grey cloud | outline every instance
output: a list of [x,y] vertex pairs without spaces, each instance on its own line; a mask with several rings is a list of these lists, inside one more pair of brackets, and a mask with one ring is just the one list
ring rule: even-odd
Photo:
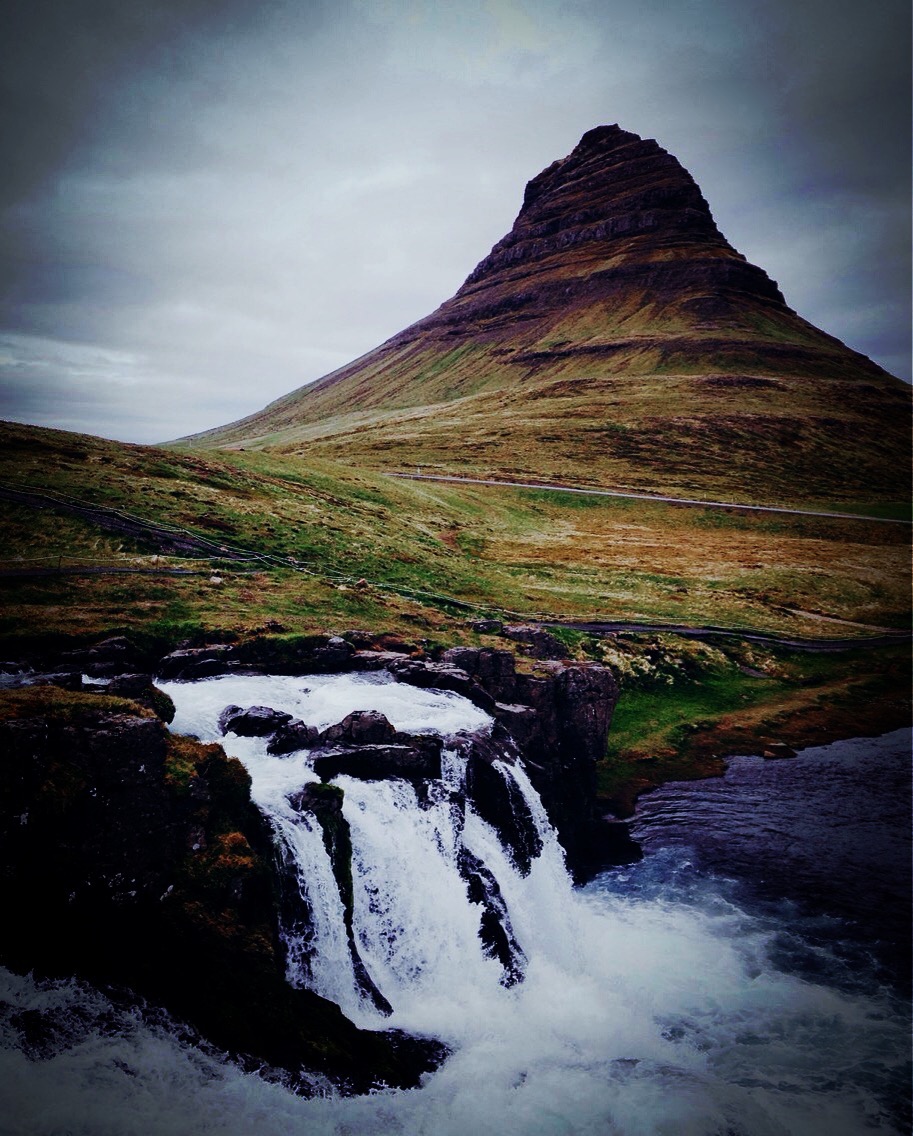
[[[362,353],[446,300],[514,220],[526,182],[599,122],[614,122],[658,140],[694,173],[732,244],[776,278],[799,313],[895,370],[908,368],[907,100],[899,98],[910,78],[895,46],[908,15],[895,0],[866,8],[844,3],[705,0],[541,0],[496,0],[443,7],[427,0],[325,3],[156,0],[152,3],[39,0],[13,6],[6,127],[15,194],[2,217],[7,246],[0,325],[17,338],[19,369],[5,374],[7,414],[26,418],[38,404],[30,391],[51,390],[41,421],[90,430],[93,404],[100,432],[151,441],[226,422]],[[113,353],[91,373],[72,362],[79,350]],[[129,400],[117,384],[118,366],[132,376]]]

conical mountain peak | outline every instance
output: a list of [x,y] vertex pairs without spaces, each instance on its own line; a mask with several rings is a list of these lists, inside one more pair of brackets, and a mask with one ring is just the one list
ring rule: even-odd
[[544,478],[572,484],[625,485],[692,495],[701,490],[754,500],[838,499],[863,500],[904,492],[907,484],[909,388],[869,360],[803,320],[787,306],[775,282],[735,250],[721,234],[697,183],[677,159],[657,144],[612,124],[588,130],[571,152],[528,181],[516,220],[450,300],[367,355],[241,421],[189,440],[196,444],[274,446],[395,469],[411,467],[505,479]]
[[[637,260],[655,263],[682,259],[683,252],[719,260],[744,262],[718,230],[708,204],[690,173],[656,142],[611,125],[598,127],[586,133],[570,155],[553,163],[527,184],[523,205],[513,227],[468,277],[464,289],[482,282],[505,282],[505,273],[523,265],[534,265],[560,255],[562,276],[576,259],[582,276],[592,277],[597,259],[603,267],[628,265]],[[784,302],[776,286],[758,269],[752,269],[753,290],[770,302]],[[569,250],[579,250],[581,256],[568,256]]]

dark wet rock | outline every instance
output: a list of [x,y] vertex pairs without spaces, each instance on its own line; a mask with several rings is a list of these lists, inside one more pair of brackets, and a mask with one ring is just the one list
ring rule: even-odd
[[444,650],[440,660],[448,665],[457,667],[466,673],[496,700],[510,700],[515,690],[515,658],[512,652],[488,648],[457,647]]
[[345,717],[341,722],[329,727],[322,732],[319,739],[321,745],[330,745],[338,743],[350,743],[355,745],[383,743],[392,741],[396,733],[395,728],[382,713],[375,711],[354,711]]
[[539,627],[527,625],[509,625],[502,628],[501,635],[517,643],[523,652],[533,658],[545,660],[559,660],[568,658],[568,649],[559,639],[543,629]]
[[243,712],[243,708],[236,704],[229,704],[223,708],[218,717],[217,723],[220,734],[224,735],[228,730],[228,723],[239,714]]
[[342,637],[335,636],[328,639],[326,645],[315,649],[313,653],[313,661],[316,667],[322,670],[330,671],[344,667],[355,652],[354,646]]
[[88,667],[107,665],[115,666],[121,672],[134,666],[138,653],[136,646],[124,636],[113,636],[88,647],[82,647],[62,652],[59,658],[82,666],[89,674]]
[[[240,762],[226,757],[221,748],[170,735],[159,718],[105,713],[88,694],[78,714],[70,695],[59,718],[54,715],[0,722],[0,841],[5,849],[0,878],[0,909],[5,913],[0,962],[16,971],[63,977],[74,975],[100,985],[118,985],[161,1007],[249,1067],[274,1066],[298,1075],[303,1068],[331,1077],[343,1092],[366,1092],[380,1084],[410,1088],[447,1053],[438,1043],[355,1028],[335,1005],[308,990],[291,988],[285,978],[285,957],[278,931],[278,886],[271,833],[250,799],[250,779]],[[37,1053],[59,1044],[41,1020],[30,1018],[19,1023]]]
[[498,834],[502,844],[508,849],[519,871],[525,876],[529,873],[532,861],[542,852],[542,841],[535,820],[523,795],[502,759],[501,749],[497,742],[474,736],[467,747],[466,795],[480,817],[493,827]]
[[593,860],[594,826],[599,822],[595,811],[596,789],[596,762],[604,756],[613,710],[618,697],[618,687],[611,670],[597,664],[541,663],[533,675],[518,675],[516,702],[532,706],[540,721],[523,746],[530,777],[568,854],[569,866],[579,879]]
[[221,713],[218,720],[220,731],[224,734],[229,732],[244,737],[268,737],[291,721],[292,715],[264,706],[252,706],[245,709],[230,704]]
[[519,746],[522,752],[536,736],[540,722],[540,717],[532,707],[521,704],[508,704],[499,702],[495,704],[494,713],[496,720],[504,726]]
[[342,636],[307,635],[282,638],[263,636],[257,636],[234,645],[229,656],[235,668],[260,673],[300,675],[323,673],[345,672],[352,669],[351,660],[356,648]]
[[272,736],[267,746],[267,752],[272,755],[281,756],[309,748],[317,743],[319,736],[318,728],[306,724],[302,721],[295,719],[280,727]]
[[356,980],[362,993],[368,997],[379,1012],[386,1014],[392,1013],[392,1008],[371,978],[360,956],[354,930],[354,897],[352,873],[352,849],[350,828],[343,814],[344,790],[334,785],[310,783],[288,796],[289,803],[298,811],[311,813],[320,825],[323,839],[342,902],[349,952]]
[[30,677],[28,685],[54,685],[66,690],[79,691],[85,688],[81,671],[64,671],[45,674],[37,674]]
[[422,688],[451,691],[460,694],[488,713],[494,708],[494,699],[484,688],[462,669],[447,662],[435,662],[411,658],[403,658],[387,662],[386,669],[399,681]]
[[430,738],[419,744],[364,744],[350,747],[338,746],[314,758],[313,767],[316,773],[326,781],[343,774],[365,780],[385,780],[391,778],[399,778],[414,781],[441,778],[441,748],[440,739]]
[[502,629],[503,625],[501,621],[492,619],[474,621],[470,625],[471,629],[481,634],[498,634]]
[[215,644],[210,646],[177,650],[166,656],[159,663],[157,669],[157,677],[164,680],[187,681],[220,675],[230,670],[229,664],[232,657],[232,647],[227,644]]
[[341,817],[344,794],[341,788],[321,782],[310,782],[289,793],[286,799],[295,811],[312,813],[320,819]]
[[476,683],[498,699],[488,710],[516,742],[532,781],[567,854],[569,867],[580,880],[602,859],[603,833],[596,812],[595,763],[604,756],[612,714],[618,697],[618,687],[611,670],[597,664],[551,661],[539,662],[532,673],[517,672],[511,652],[472,648],[452,648],[443,656],[460,664]]
[[111,679],[106,685],[87,688],[106,694],[111,694],[126,697],[153,711],[160,719],[167,723],[173,721],[176,711],[171,697],[155,686],[151,674],[121,674]]
[[503,971],[501,984],[508,988],[522,980],[527,960],[525,955],[514,935],[507,908],[496,879],[480,860],[463,846],[459,854],[459,871],[467,885],[468,899],[482,908],[479,936],[487,955],[500,961]]

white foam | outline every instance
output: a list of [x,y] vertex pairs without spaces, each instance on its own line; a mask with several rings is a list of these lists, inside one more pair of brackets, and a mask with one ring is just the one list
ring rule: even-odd
[[[256,799],[297,849],[320,921],[321,957],[309,979],[363,1023],[394,1025],[444,1039],[455,1052],[417,1091],[386,1091],[359,1098],[307,1100],[187,1046],[166,1032],[125,1020],[115,1037],[91,1028],[82,1042],[45,1061],[29,1061],[9,1047],[0,1052],[7,1098],[5,1136],[205,1136],[216,1133],[268,1136],[607,1136],[856,1136],[867,1129],[896,1134],[878,1096],[898,1073],[907,1053],[906,1031],[883,999],[848,995],[778,972],[767,958],[765,934],[732,905],[721,901],[703,909],[682,904],[671,890],[660,898],[631,899],[595,887],[573,890],[555,837],[522,767],[501,770],[517,782],[543,838],[543,852],[522,877],[492,828],[469,808],[453,813],[446,792],[420,808],[414,788],[404,781],[364,782],[340,776],[353,841],[356,933],[365,965],[395,1009],[385,1024],[359,1000],[341,932],[341,911],[316,828],[291,810],[286,794],[313,777],[306,754],[269,759],[262,739],[226,740],[251,769]],[[270,705],[325,726],[354,709],[381,709],[400,729],[470,729],[486,718],[465,700],[361,676],[255,679],[232,677],[191,684],[163,684],[179,706],[175,728],[215,738],[217,713],[229,702]],[[497,881],[528,964],[523,983],[507,989],[478,941],[479,909],[470,904],[456,866],[460,843],[482,860]],[[27,979],[10,979],[8,999],[27,1008],[47,997]],[[70,985],[54,995],[62,1002],[98,998]],[[445,762],[450,789],[460,782],[460,759],[452,753]]]

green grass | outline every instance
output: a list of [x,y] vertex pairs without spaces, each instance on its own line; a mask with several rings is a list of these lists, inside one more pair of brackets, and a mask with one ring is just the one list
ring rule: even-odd
[[901,644],[875,652],[803,653],[725,640],[712,647],[665,634],[651,639],[632,635],[620,663],[604,640],[595,651],[621,675],[622,692],[613,718],[606,755],[597,768],[598,793],[608,806],[623,814],[630,812],[635,793],[669,780],[721,774],[726,754],[759,752],[759,739],[784,740],[795,746],[818,744],[843,736],[880,733],[910,722],[910,646]]
[[[471,611],[504,613],[506,618],[606,618],[723,624],[805,635],[853,633],[820,621],[818,616],[901,627],[908,615],[907,531],[898,526],[682,509],[660,503],[506,488],[410,482],[349,467],[258,452],[212,454],[120,445],[99,439],[12,425],[0,427],[0,481],[56,490],[275,559],[256,567],[254,575],[228,563],[217,564],[218,583],[206,577],[68,577],[4,581],[3,630],[41,625],[80,633],[91,625],[259,627],[272,618],[298,632],[358,625],[423,628],[424,635],[457,620],[462,635]],[[155,557],[155,545],[105,532],[90,521],[21,505],[0,504],[6,559],[10,562],[128,563],[143,567],[178,565],[176,557]]]

